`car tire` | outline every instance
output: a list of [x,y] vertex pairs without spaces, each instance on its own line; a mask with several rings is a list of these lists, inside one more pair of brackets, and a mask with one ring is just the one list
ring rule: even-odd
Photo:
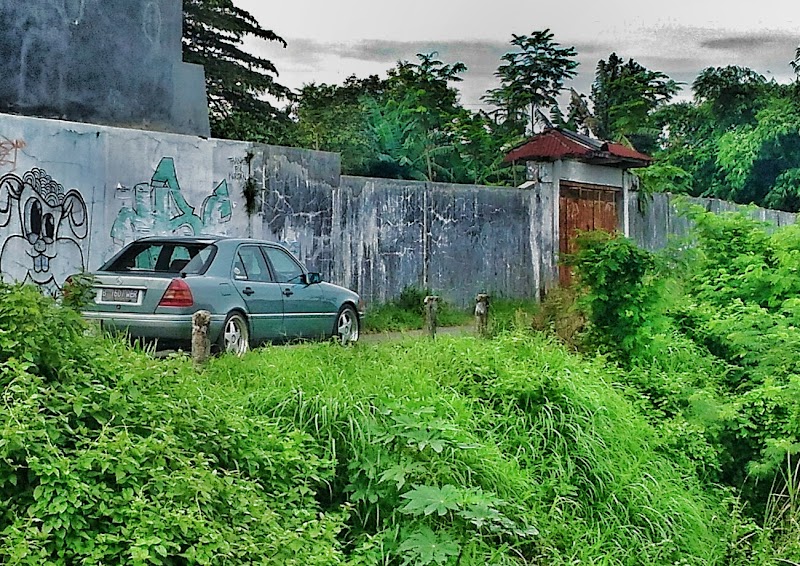
[[354,308],[350,305],[344,305],[339,311],[336,318],[333,334],[337,341],[344,345],[351,344],[357,342],[360,332],[360,322],[357,314]]
[[230,353],[237,356],[241,356],[248,351],[250,346],[249,339],[249,330],[247,321],[241,313],[233,312],[226,317],[224,325],[218,341],[219,353]]

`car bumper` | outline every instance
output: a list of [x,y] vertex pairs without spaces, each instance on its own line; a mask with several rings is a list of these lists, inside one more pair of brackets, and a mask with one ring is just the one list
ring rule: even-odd
[[[186,314],[138,314],[86,311],[81,314],[85,320],[99,323],[102,329],[127,334],[131,337],[152,340],[183,342],[190,343],[192,332],[192,314]],[[213,343],[218,340],[224,324],[224,315],[212,315],[209,331],[209,339]]]

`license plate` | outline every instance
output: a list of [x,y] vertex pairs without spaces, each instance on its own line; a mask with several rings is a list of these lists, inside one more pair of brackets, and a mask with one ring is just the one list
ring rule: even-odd
[[139,297],[139,290],[135,289],[102,289],[101,299],[103,302],[120,303],[138,303]]

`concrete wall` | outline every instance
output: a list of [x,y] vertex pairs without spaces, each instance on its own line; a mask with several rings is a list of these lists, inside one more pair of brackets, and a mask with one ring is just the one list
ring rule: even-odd
[[0,115],[0,271],[7,278],[32,281],[52,290],[61,286],[67,275],[82,269],[96,269],[125,243],[149,234],[169,233],[188,234],[212,233],[245,235],[249,229],[248,217],[243,212],[242,190],[247,174],[247,157],[251,144],[203,139],[194,137],[5,115]]
[[[628,212],[630,220],[630,237],[645,249],[656,250],[666,247],[670,242],[688,235],[691,229],[691,221],[679,212],[681,207],[676,206],[677,196],[666,193],[657,193],[645,199],[635,192],[631,192],[628,204]],[[715,213],[734,212],[742,212],[755,219],[777,226],[783,226],[796,223],[797,219],[796,214],[750,206],[744,206],[722,200],[709,198],[693,198],[679,197],[690,203],[701,206],[707,210]]]
[[180,0],[0,0],[0,78],[0,111],[86,122],[209,136],[209,127],[203,68],[182,63],[181,45],[182,23],[182,5]]
[[333,240],[336,262],[334,271],[344,284],[377,301],[387,301],[408,285],[431,289],[457,304],[470,304],[477,292],[486,291],[496,296],[536,298],[557,280],[556,252],[558,247],[552,216],[552,191],[505,189],[487,187],[352,177],[342,177],[341,187],[334,194],[333,219]]
[[[142,236],[158,234],[217,234],[263,238],[284,243],[312,270],[320,271],[326,279],[354,288],[372,302],[393,298],[407,285],[428,287],[459,304],[469,304],[479,290],[513,297],[535,297],[555,281],[556,228],[552,215],[552,191],[504,189],[345,177],[340,177],[340,160],[336,154],[248,143],[83,124],[0,114],[0,273],[8,279],[32,281],[55,293],[68,275],[83,269],[94,270],[125,244]],[[245,187],[253,194],[253,212],[247,213]]]
[[[557,282],[558,222],[555,186],[564,178],[552,170],[532,189],[509,189],[341,176],[339,155],[298,149],[0,114],[0,274],[7,279],[33,282],[55,293],[70,273],[96,269],[125,244],[142,236],[160,234],[215,234],[262,238],[284,243],[312,270],[321,272],[326,279],[353,288],[371,302],[392,299],[407,285],[429,288],[456,304],[469,305],[477,292],[485,291],[497,296],[536,298]],[[690,223],[678,213],[670,195],[657,194],[643,207],[636,193],[630,191],[626,206],[631,237],[649,250],[664,247],[672,235],[686,235]],[[750,214],[781,226],[795,221],[795,215],[746,207]],[[714,212],[742,207],[711,199],[693,199]],[[593,182],[586,170],[562,167],[574,181]],[[248,213],[247,188],[253,210]]]

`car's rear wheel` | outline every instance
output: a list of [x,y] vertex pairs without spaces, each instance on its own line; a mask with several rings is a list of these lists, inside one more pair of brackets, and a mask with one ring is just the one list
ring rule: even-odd
[[345,305],[340,309],[336,319],[336,324],[334,330],[334,336],[344,345],[356,342],[359,338],[360,324],[357,313],[353,307],[349,305]]
[[231,353],[235,355],[240,356],[249,350],[249,331],[247,322],[241,313],[235,312],[229,314],[226,319],[219,340],[219,349],[221,353]]

